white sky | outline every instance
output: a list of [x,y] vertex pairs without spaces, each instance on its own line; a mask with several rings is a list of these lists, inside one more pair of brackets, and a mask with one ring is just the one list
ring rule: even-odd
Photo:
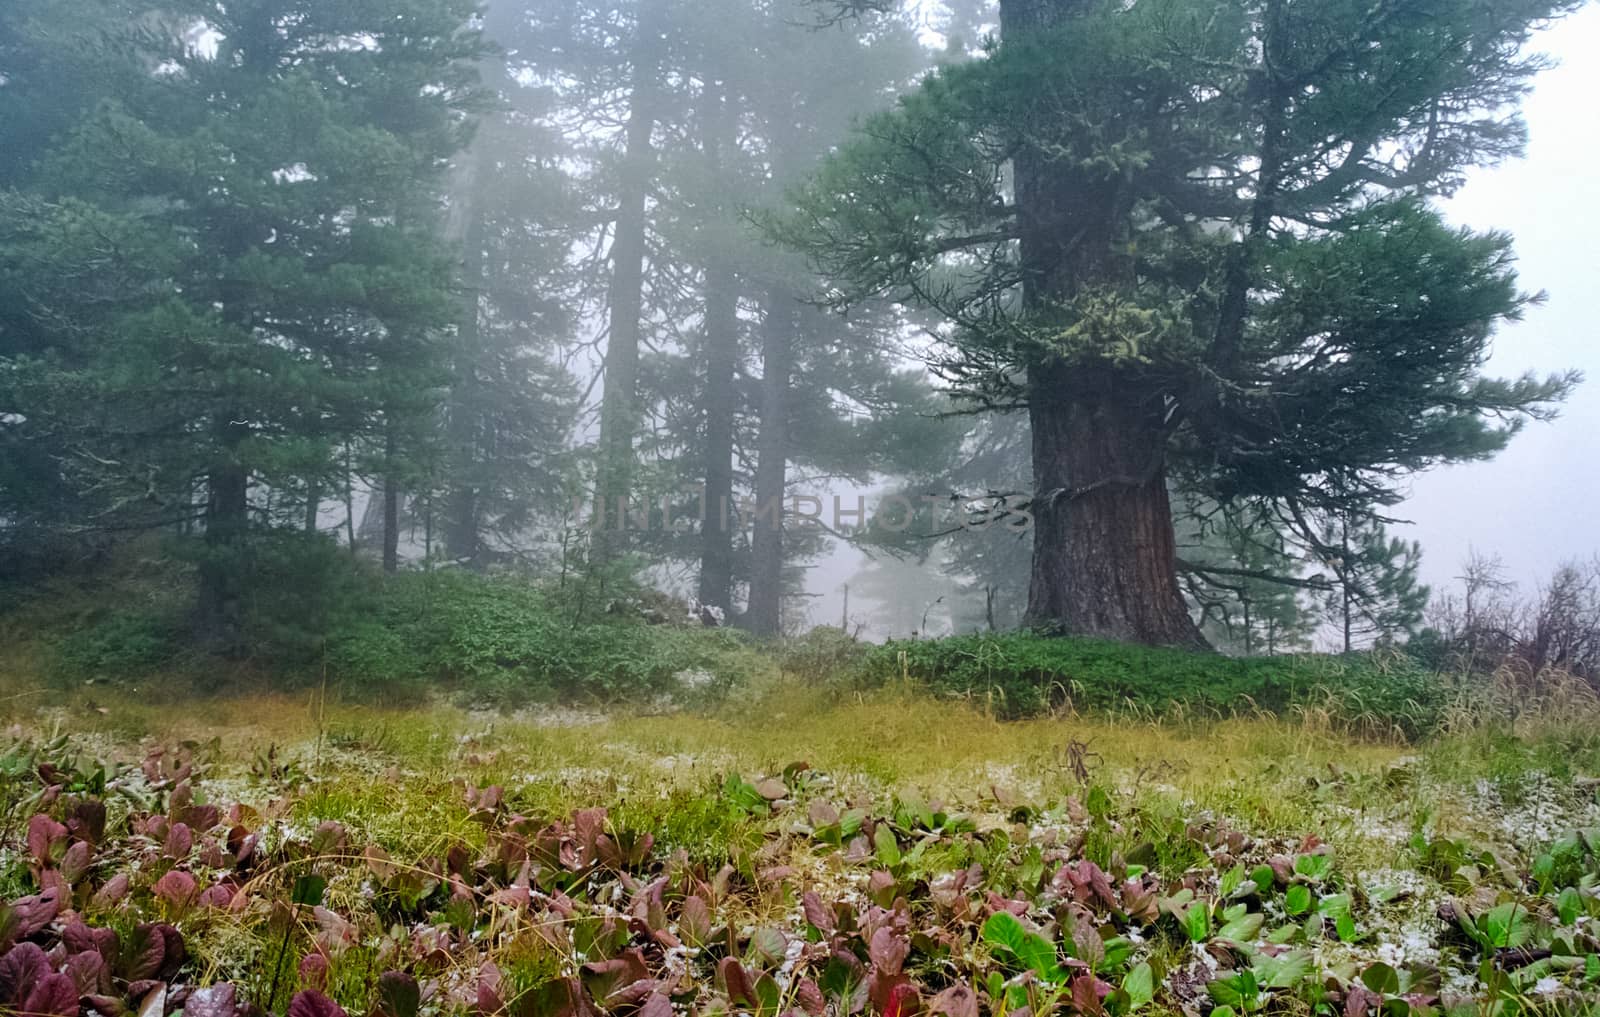
[[1600,244],[1595,235],[1600,222],[1600,145],[1595,97],[1600,96],[1600,8],[1590,6],[1546,32],[1539,47],[1562,63],[1540,77],[1525,109],[1532,135],[1526,159],[1478,175],[1446,208],[1453,219],[1474,228],[1507,230],[1516,237],[1524,288],[1549,292],[1548,304],[1530,311],[1525,321],[1504,330],[1496,341],[1490,372],[1508,376],[1577,368],[1589,377],[1554,425],[1531,425],[1496,461],[1446,468],[1414,479],[1412,499],[1395,513],[1415,523],[1404,532],[1424,545],[1424,575],[1436,588],[1452,586],[1470,549],[1500,555],[1525,594],[1562,562],[1600,554],[1600,474],[1594,454],[1600,439],[1600,342],[1596,342],[1600,303]]

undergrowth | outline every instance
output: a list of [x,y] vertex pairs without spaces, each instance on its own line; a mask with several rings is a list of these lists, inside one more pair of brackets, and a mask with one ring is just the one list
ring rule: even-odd
[[1081,639],[1051,639],[1021,633],[893,643],[876,649],[847,677],[861,688],[907,680],[937,695],[968,699],[1010,719],[1066,711],[1097,711],[1136,716],[1221,716],[1316,713],[1345,730],[1416,738],[1437,729],[1456,695],[1450,682],[1399,653],[1242,659]]

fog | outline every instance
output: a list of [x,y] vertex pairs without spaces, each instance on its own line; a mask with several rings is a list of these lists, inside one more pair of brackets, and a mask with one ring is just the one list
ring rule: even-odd
[[[833,624],[868,639],[1016,628],[1246,654],[1409,642],[1472,554],[1497,557],[1523,592],[1600,549],[1588,525],[1600,486],[1588,452],[1600,422],[1600,349],[1591,341],[1598,11],[1564,0],[1365,9],[1360,2],[860,0],[376,1],[372,6],[97,4],[87,14],[44,0],[0,14],[0,564],[26,593],[57,577],[140,558],[169,569],[188,606],[163,605],[167,626],[242,654],[262,596],[389,575],[511,577],[582,619],[674,615],[774,639]],[[875,507],[846,521],[827,511],[836,498]],[[307,641],[331,623],[306,606]]]

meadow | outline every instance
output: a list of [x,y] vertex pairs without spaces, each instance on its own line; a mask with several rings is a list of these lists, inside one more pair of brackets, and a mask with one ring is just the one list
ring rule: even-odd
[[1435,735],[1357,734],[1313,706],[1278,714],[1052,715],[1008,722],[971,696],[958,702],[901,682],[859,692],[776,678],[696,708],[475,710],[443,702],[386,709],[343,703],[322,693],[182,698],[147,689],[10,685],[0,704],[0,1006],[18,1014],[217,1015],[618,1014],[976,1015],[1019,1013],[1247,1015],[1591,1012],[1599,982],[1600,723],[1591,697],[1572,688],[1487,690],[1447,707]]

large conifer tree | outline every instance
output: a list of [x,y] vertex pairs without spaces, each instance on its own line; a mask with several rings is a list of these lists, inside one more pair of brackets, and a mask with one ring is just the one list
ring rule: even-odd
[[984,58],[937,74],[893,113],[873,119],[802,195],[803,211],[784,232],[828,272],[837,304],[884,292],[940,310],[949,325],[940,366],[959,393],[992,407],[1026,406],[1032,418],[1036,525],[1029,617],[1036,626],[1154,644],[1202,645],[1180,589],[1169,479],[1225,505],[1251,501],[1284,518],[1307,543],[1318,543],[1318,518],[1392,504],[1394,478],[1444,462],[1486,457],[1502,448],[1523,419],[1548,415],[1574,379],[1489,380],[1479,373],[1493,329],[1523,309],[1507,236],[1451,229],[1427,201],[1457,187],[1468,170],[1518,154],[1525,132],[1515,106],[1541,62],[1522,54],[1532,30],[1577,5],[1571,0],[1001,0],[1001,36]]

